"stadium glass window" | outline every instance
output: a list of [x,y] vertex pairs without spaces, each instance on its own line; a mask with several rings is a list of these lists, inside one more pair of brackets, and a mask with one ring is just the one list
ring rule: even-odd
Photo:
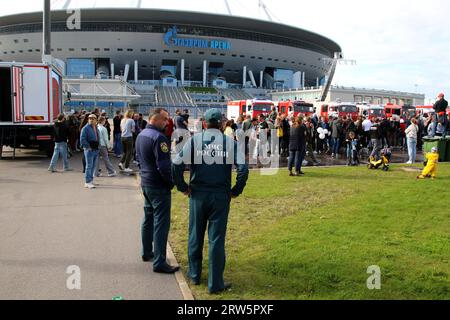
[[19,40],[16,39],[15,38],[14,43],[19,43]]
[[179,54],[179,50],[174,50],[173,53],[175,54]]
[[87,51],[87,48],[82,48],[81,51],[85,51],[83,52]]
[[146,52],[148,50],[144,49],[139,50],[142,52]]
[[232,54],[232,57],[237,57],[237,55],[236,54]]
[[30,41],[27,39],[23,39],[24,43],[28,43]]
[[23,53],[23,50],[19,50],[19,53]]
[[[9,54],[7,52],[3,52],[5,54]],[[32,51],[32,50],[31,49],[31,51]]]
[[127,51],[129,52],[133,52],[135,50],[131,48],[128,48]]
[[72,52],[75,51],[75,50],[76,49],[72,48],[67,49]]
[[122,48],[118,48],[117,51],[122,52],[124,50]]
[[[28,52],[33,52],[33,50],[32,49],[28,49]],[[6,52],[5,51],[5,53],[6,53]]]
[[157,52],[157,50],[156,49],[152,49],[149,51],[153,52]]
[[272,61],[273,59],[272,58],[268,58],[268,61]]
[[94,51],[100,51],[100,48],[94,48]]
[[11,51],[11,54],[15,54],[15,51]]
[[36,52],[40,52],[42,50],[38,49],[35,49]]
[[104,48],[104,51],[110,51],[110,48]]
[[245,58],[245,55],[240,55],[240,58]]
[[60,52],[62,51],[62,48],[57,48],[57,51]]
[[285,63],[289,62],[287,60],[283,60],[284,64]]
[[211,55],[216,56],[217,54],[218,53],[212,52],[211,51]]
[[164,50],[164,53],[169,53],[171,51],[168,50]]
[[199,52],[199,55],[204,55],[206,53],[204,52]]
[[186,51],[186,54],[192,54],[192,51]]
[[263,60],[263,57],[258,57],[259,60]]
[[253,59],[257,58],[254,56],[249,57],[252,59]]

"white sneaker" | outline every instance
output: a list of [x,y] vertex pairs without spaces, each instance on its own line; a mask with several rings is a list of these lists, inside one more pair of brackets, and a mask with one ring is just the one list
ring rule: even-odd
[[98,177],[102,177],[102,173],[99,173],[95,176]]
[[108,174],[108,177],[116,177],[117,176],[117,172],[115,172],[111,174]]
[[133,161],[133,164],[138,165],[140,163],[137,161]]
[[92,183],[86,183],[85,186],[85,188],[92,189],[96,188],[96,186]]
[[133,169],[127,168],[123,170],[125,173],[132,173],[135,171],[131,170]]
[[409,161],[405,163],[408,165],[412,165],[413,164],[412,161]]
[[122,163],[118,163],[120,164],[118,165],[121,170],[123,171],[124,169],[124,167]]

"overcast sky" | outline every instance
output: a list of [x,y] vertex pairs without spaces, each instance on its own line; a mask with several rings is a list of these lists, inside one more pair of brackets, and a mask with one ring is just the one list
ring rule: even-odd
[[[436,97],[437,93],[444,91],[450,96],[450,0],[344,0],[340,1],[326,0],[317,1],[265,0],[273,19],[318,33],[337,42],[342,48],[345,58],[357,61],[357,66],[339,66],[333,83],[339,85],[425,93],[427,101]],[[142,6],[175,9],[180,8],[224,14],[227,10],[224,0],[142,0]],[[257,0],[228,0],[229,6],[233,14],[268,19],[263,10],[259,8]],[[10,1],[3,0],[0,9],[0,15],[12,14],[17,12],[36,11],[42,8],[42,0],[20,0]],[[91,6],[95,3],[95,7],[137,5],[138,0],[72,0],[72,6]],[[61,8],[67,0],[53,0],[54,8]]]

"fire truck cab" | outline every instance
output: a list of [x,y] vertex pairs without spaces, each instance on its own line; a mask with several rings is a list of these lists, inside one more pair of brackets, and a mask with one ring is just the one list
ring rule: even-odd
[[265,115],[270,114],[275,105],[273,101],[268,100],[252,99],[253,100],[248,100],[230,101],[227,106],[227,118],[230,120],[237,120],[239,116],[243,115],[244,116],[250,116],[253,118],[257,118],[261,114]]
[[394,104],[389,103],[384,106],[384,107],[386,115],[387,118],[391,118],[394,116],[402,117],[402,107],[398,105],[394,105]]
[[359,115],[364,117],[373,118],[373,117],[384,118],[386,117],[384,106],[380,105],[358,105]]
[[304,101],[280,101],[282,102],[278,102],[278,110],[279,114],[285,114],[290,117],[296,117],[301,114],[307,117],[313,115],[314,113],[314,105],[310,103],[308,103]]
[[356,121],[359,114],[356,104],[352,103],[332,102],[328,104],[324,104],[321,102],[316,105],[316,114],[320,117],[324,117],[328,122],[329,116],[337,117],[337,116],[350,118],[355,121]]

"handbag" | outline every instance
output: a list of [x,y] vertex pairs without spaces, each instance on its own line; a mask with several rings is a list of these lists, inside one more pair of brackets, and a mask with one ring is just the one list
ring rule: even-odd
[[277,137],[282,138],[284,134],[283,131],[283,130],[280,126],[277,130]]

